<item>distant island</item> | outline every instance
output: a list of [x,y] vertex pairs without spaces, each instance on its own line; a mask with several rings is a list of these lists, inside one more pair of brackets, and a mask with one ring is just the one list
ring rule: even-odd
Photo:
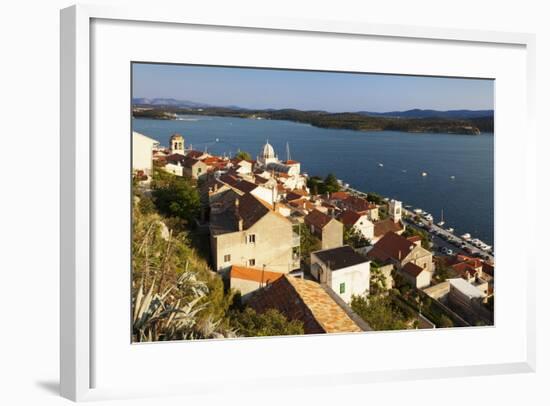
[[187,101],[181,101],[173,99],[148,99],[138,98],[133,100],[133,117],[169,120],[175,119],[180,115],[196,115],[230,117],[249,119],[283,120],[309,124],[318,128],[347,129],[361,131],[398,131],[414,133],[438,133],[478,135],[482,132],[494,132],[494,110],[455,110],[445,111],[416,109],[404,111],[395,111],[383,113],[365,111],[337,113],[322,111],[305,111],[294,109],[270,109],[258,110],[241,108],[237,106],[227,106],[221,107]]

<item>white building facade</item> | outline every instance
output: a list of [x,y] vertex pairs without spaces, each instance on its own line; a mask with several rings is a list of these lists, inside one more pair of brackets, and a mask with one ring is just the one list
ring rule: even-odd
[[328,286],[343,300],[349,304],[353,295],[362,296],[368,295],[370,288],[370,262],[362,256],[358,254],[349,246],[344,246],[340,247],[311,253],[311,273],[320,283]]
[[153,148],[159,147],[159,142],[142,134],[137,132],[132,132],[132,167],[134,172],[142,170],[145,175],[150,176],[153,171]]

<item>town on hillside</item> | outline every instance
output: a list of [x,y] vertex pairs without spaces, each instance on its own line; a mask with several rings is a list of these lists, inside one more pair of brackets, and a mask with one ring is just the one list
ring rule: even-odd
[[493,325],[494,281],[494,258],[462,241],[454,250],[442,239],[440,227],[409,209],[400,201],[355,190],[331,173],[325,178],[303,174],[300,162],[291,158],[287,147],[286,159],[281,159],[267,140],[261,151],[239,152],[234,156],[219,156],[187,147],[183,135],[173,133],[167,146],[146,135],[133,132],[132,162],[134,183],[133,248],[133,335],[134,341],[362,332],[376,330],[426,329]]

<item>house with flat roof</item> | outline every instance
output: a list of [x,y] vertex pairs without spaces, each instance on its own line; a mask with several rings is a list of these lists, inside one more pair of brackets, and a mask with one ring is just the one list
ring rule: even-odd
[[282,277],[255,292],[248,301],[248,305],[261,314],[270,309],[276,309],[286,316],[290,320],[302,321],[305,334],[343,333],[367,331],[371,330],[370,326],[362,320],[343,302],[337,296],[333,298],[329,292],[316,282],[286,275]]
[[320,283],[328,286],[337,294],[341,297],[344,302],[350,303],[353,295],[363,296],[368,294],[370,287],[370,261],[361,255],[355,252],[352,247],[347,245],[340,247],[310,253],[311,259],[311,273]]
[[448,306],[471,324],[493,324],[493,315],[488,309],[483,306],[486,296],[479,288],[471,284],[462,278],[455,278],[451,279],[447,279],[450,285],[450,290],[447,299]]
[[230,288],[240,292],[241,296],[244,301],[249,297],[251,293],[279,279],[283,274],[278,272],[274,272],[264,269],[250,268],[241,266],[233,265],[230,270],[229,273]]

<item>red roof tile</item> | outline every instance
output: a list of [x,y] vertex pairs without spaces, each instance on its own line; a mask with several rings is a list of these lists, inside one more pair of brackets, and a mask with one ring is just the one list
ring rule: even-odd
[[298,320],[302,322],[305,334],[333,333],[346,332],[358,332],[363,331],[339,305],[319,284],[314,282],[285,275],[263,289],[256,291],[249,302],[250,306],[259,312],[264,312],[270,309],[277,309],[290,320]]
[[406,273],[415,278],[423,271],[423,269],[415,264],[411,262],[408,262],[402,269],[402,271]]
[[329,223],[332,219],[331,217],[315,209],[310,212],[307,216],[305,216],[304,220],[308,225],[312,225],[318,229],[321,230],[325,225]]
[[262,283],[272,283],[284,275],[284,274],[275,272],[257,269],[243,267],[232,265],[230,272],[230,279],[239,279],[252,281]]
[[376,243],[371,251],[366,255],[370,258],[384,262],[389,259],[399,261],[403,259],[414,249],[416,245],[404,237],[400,236],[393,232],[389,232]]
[[390,218],[378,221],[374,223],[374,237],[381,237],[391,232],[396,233],[404,230],[403,224],[399,222],[395,222]]
[[357,222],[362,216],[362,215],[352,210],[347,210],[341,215],[339,219],[342,223],[346,225],[351,226],[355,225]]

